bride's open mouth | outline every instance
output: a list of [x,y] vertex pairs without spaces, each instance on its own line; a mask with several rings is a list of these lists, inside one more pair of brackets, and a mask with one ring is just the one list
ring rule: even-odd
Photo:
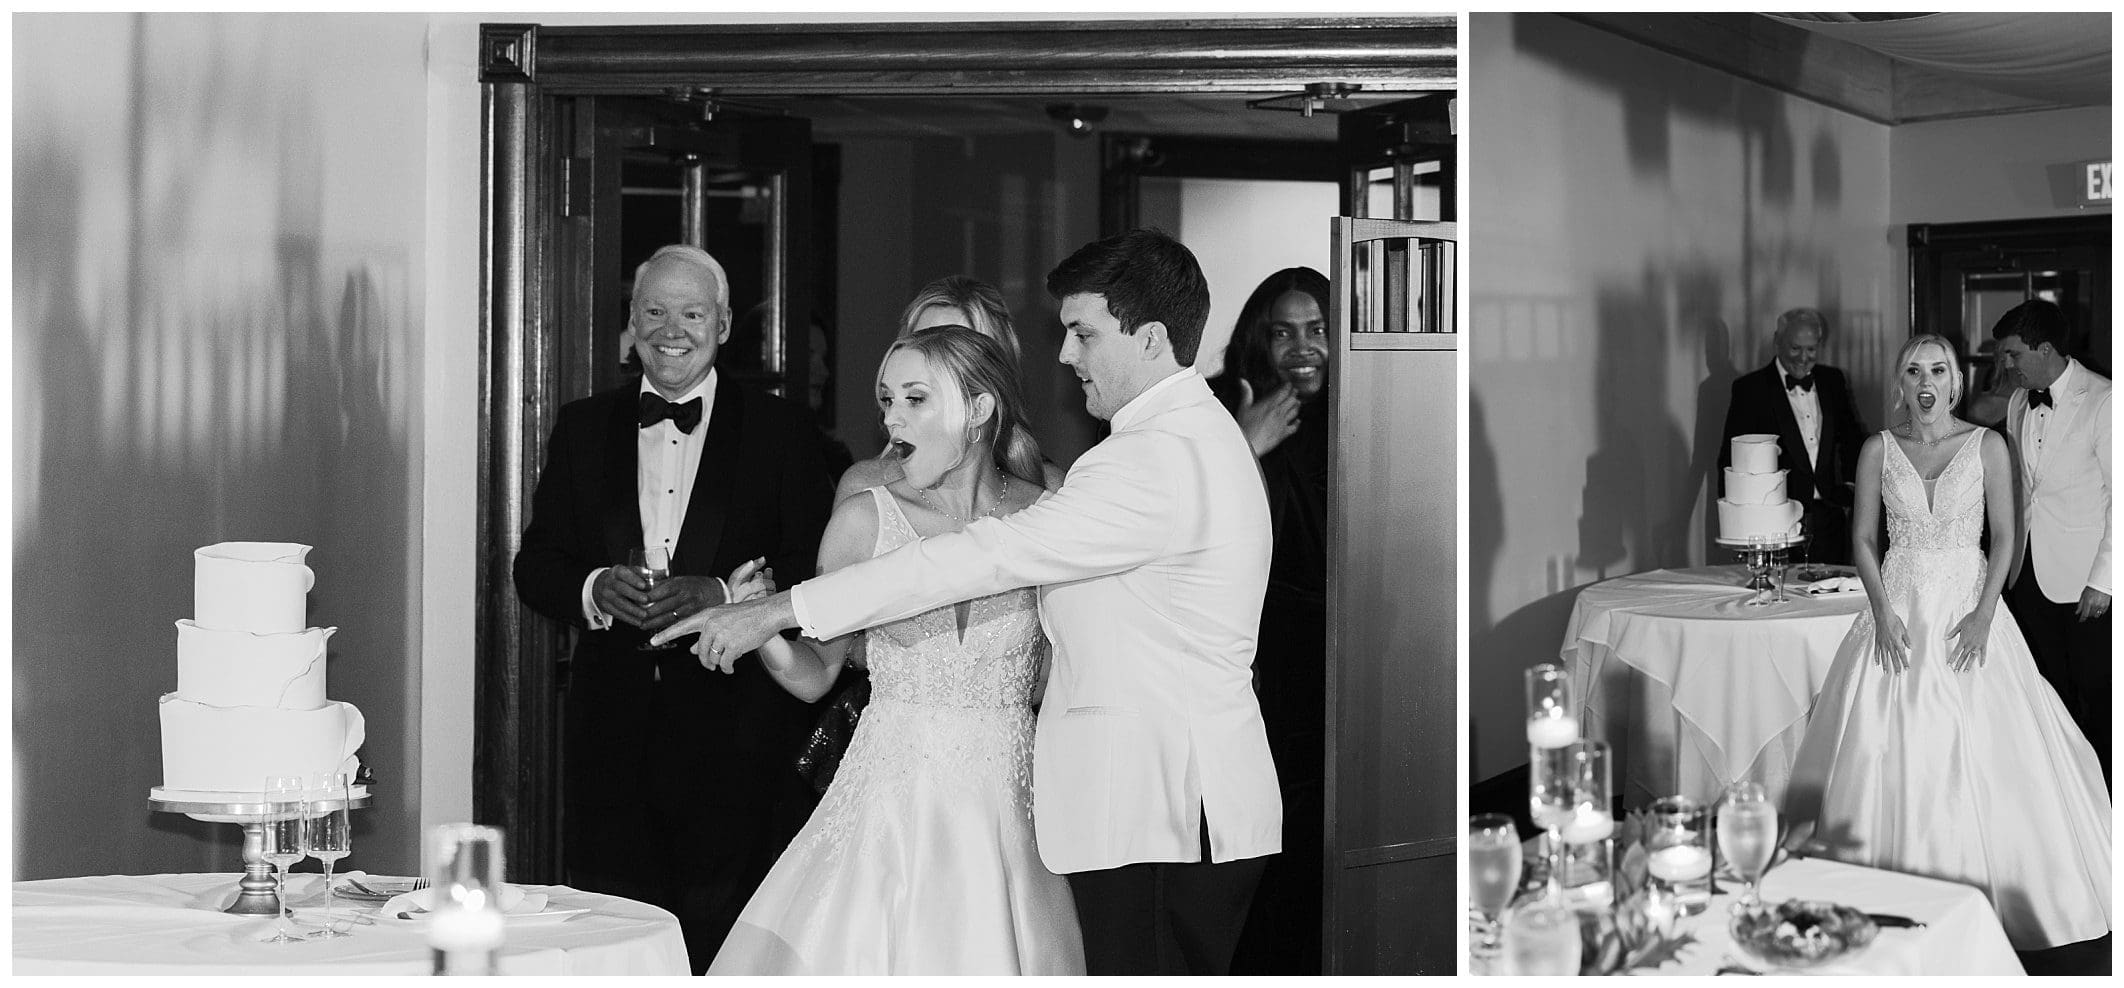
[[903,461],[911,458],[915,450],[914,445],[902,439],[892,439],[887,447],[893,455]]
[[1937,401],[1937,397],[1933,392],[1927,391],[1920,391],[1917,397],[1917,401],[1922,410],[1928,411],[1932,409]]

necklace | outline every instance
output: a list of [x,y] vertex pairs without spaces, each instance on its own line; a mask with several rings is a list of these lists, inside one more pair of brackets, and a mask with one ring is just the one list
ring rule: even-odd
[[[917,487],[916,492],[928,507],[962,527],[974,519],[963,519],[945,508],[931,498],[927,490]],[[999,471],[997,475],[998,479],[998,488],[996,498],[988,509],[973,515],[975,519],[991,515],[1003,504],[1009,490],[1008,478]]]
[[1943,442],[1954,439],[1954,433],[1951,431],[1937,440],[1921,440],[1918,437],[1918,427],[1915,425],[1906,425],[1909,430],[1909,436],[1903,436],[1903,432],[1896,435],[1922,446],[1938,446]]

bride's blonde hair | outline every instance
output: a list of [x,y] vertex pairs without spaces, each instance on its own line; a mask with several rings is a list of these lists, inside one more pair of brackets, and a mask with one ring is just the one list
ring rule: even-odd
[[1947,402],[1948,414],[1953,415],[1963,395],[1965,384],[1962,362],[1955,347],[1939,334],[1927,333],[1913,336],[1903,345],[1894,361],[1890,364],[1887,385],[1889,426],[1911,420],[1912,414],[1901,393],[1900,380],[1904,369],[1922,346],[1939,346],[1950,369],[1950,389]]

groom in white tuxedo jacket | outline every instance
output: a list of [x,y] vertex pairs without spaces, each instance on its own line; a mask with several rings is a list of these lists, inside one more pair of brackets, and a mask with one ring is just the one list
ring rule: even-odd
[[2022,386],[2009,398],[2006,431],[2017,462],[2020,532],[2006,600],[2029,644],[2039,670],[2054,688],[2097,753],[2107,780],[2110,767],[2109,743],[2111,670],[2110,382],[2063,352],[2068,321],[2057,305],[2037,298],[2010,309],[1993,328],[2002,367],[2017,375]]
[[722,668],[785,627],[821,641],[956,602],[1024,586],[1040,586],[1041,617],[1054,657],[1037,724],[1033,782],[1035,831],[1043,862],[1072,881],[1091,974],[1225,974],[1265,856],[1280,850],[1281,798],[1252,682],[1256,635],[1271,556],[1271,528],[1262,479],[1244,435],[1192,366],[1209,305],[1207,286],[1190,251],[1158,231],[1139,230],[1085,246],[1048,276],[1067,333],[1059,359],[1077,373],[1091,414],[1111,422],[1112,434],[1077,459],[1059,490],[1030,508],[921,541],[764,598],[701,612],[662,635],[702,634],[696,650],[711,668]]

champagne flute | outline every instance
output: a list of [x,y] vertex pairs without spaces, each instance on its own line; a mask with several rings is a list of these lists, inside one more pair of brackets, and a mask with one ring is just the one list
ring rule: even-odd
[[302,942],[308,938],[289,934],[287,929],[288,911],[286,902],[285,881],[287,870],[305,857],[305,794],[302,778],[274,776],[266,778],[261,800],[263,804],[261,856],[276,869],[276,897],[279,906],[275,936],[264,941],[270,943]]
[[1468,864],[1472,904],[1483,916],[1483,931],[1474,951],[1474,956],[1486,963],[1501,952],[1502,915],[1517,889],[1522,869],[1522,849],[1516,826],[1508,815],[1501,814],[1480,814],[1469,819]]
[[1777,808],[1769,802],[1762,786],[1758,783],[1742,781],[1728,787],[1717,813],[1717,842],[1720,853],[1733,867],[1735,874],[1746,883],[1742,898],[1734,907],[1735,911],[1752,909],[1759,904],[1758,885],[1768,869],[1776,849],[1778,821]]
[[[670,577],[670,567],[669,550],[660,546],[649,546],[629,550],[629,565],[639,571],[648,587],[652,588]],[[678,642],[672,641],[659,646],[644,642],[636,648],[642,651],[660,651],[679,647]]]
[[336,862],[351,853],[351,833],[348,808],[351,801],[349,777],[341,772],[324,776],[324,802],[332,808],[317,812],[306,821],[305,838],[307,852],[323,864],[328,896],[324,928],[314,935],[319,938],[341,937],[350,935],[333,927],[337,893],[332,884],[332,875]]

